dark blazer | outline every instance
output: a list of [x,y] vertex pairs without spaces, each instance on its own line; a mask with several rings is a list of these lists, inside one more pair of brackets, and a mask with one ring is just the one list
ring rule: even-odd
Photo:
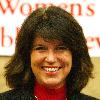
[[[13,89],[15,90],[11,90],[3,93],[0,93],[0,100],[36,100],[31,91],[30,93],[28,90],[18,89]],[[100,100],[100,99],[97,99],[93,97],[80,93],[77,93],[73,94],[70,98],[69,96],[67,100]]]

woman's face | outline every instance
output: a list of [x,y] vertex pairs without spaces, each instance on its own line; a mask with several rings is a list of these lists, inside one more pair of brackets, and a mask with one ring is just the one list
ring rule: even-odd
[[32,71],[35,76],[38,83],[40,83],[40,84],[50,88],[58,88],[64,85],[65,84],[65,80],[69,73],[71,69],[72,65],[72,55],[70,50],[64,45],[60,41],[54,40],[55,41],[50,40],[52,41],[46,41],[42,39],[44,38],[38,37],[34,40],[33,47],[31,55],[31,65]]

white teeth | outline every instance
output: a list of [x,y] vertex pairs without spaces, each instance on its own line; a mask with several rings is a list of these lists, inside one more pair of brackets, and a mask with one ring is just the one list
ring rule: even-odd
[[44,70],[51,72],[58,71],[60,69],[58,68],[44,68]]

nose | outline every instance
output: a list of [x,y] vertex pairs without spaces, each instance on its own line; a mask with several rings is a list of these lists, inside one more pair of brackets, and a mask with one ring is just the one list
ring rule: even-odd
[[56,54],[52,51],[48,51],[48,55],[47,53],[45,60],[46,62],[51,64],[56,62],[57,60]]

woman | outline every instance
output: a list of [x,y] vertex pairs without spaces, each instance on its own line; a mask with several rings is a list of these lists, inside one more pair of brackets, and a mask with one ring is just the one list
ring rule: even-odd
[[16,44],[15,53],[8,65],[6,67],[6,72],[5,76],[8,84],[10,88],[12,88],[13,89],[4,93],[0,94],[0,100],[54,100],[97,100],[97,99],[86,95],[79,92],[86,86],[86,85],[90,77],[91,79],[92,77],[92,73],[93,67],[88,51],[85,38],[81,27],[71,14],[58,7],[52,6],[49,7],[44,9],[42,8],[32,12],[30,16],[25,20],[18,35]]

